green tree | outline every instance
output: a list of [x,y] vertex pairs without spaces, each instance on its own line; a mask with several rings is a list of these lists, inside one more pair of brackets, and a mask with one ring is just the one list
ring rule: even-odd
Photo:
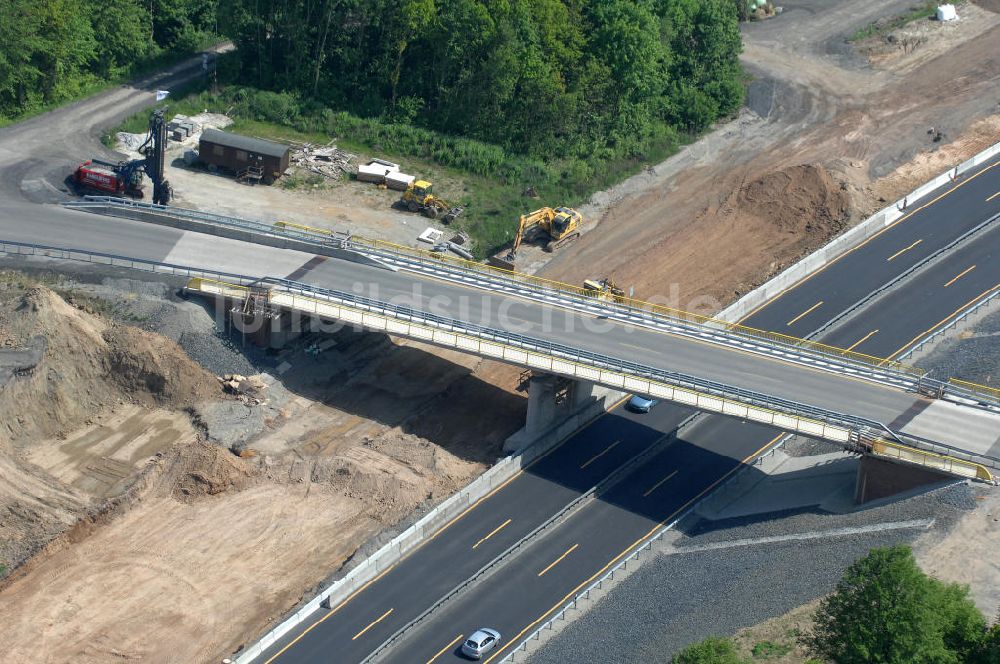
[[847,569],[833,594],[823,600],[815,618],[813,633],[805,638],[805,642],[815,654],[840,664],[960,664],[975,648],[984,631],[985,622],[968,597],[968,588],[942,583],[927,577],[918,567],[908,546],[875,549]]
[[968,659],[970,664],[1000,664],[1000,617],[998,617],[998,622],[991,627],[983,637],[981,642],[976,650]]
[[95,72],[102,77],[112,77],[126,70],[137,61],[149,55],[155,46],[150,37],[150,17],[147,7],[134,0],[87,0],[84,4],[91,18],[96,47]]
[[709,637],[703,641],[687,647],[672,658],[671,664],[746,664],[746,660],[739,655],[733,642],[729,639],[714,637]]

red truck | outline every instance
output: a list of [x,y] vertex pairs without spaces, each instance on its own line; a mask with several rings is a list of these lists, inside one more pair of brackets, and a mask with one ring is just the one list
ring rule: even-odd
[[142,186],[142,173],[136,169],[125,168],[121,165],[95,159],[86,161],[79,165],[73,175],[73,181],[79,188],[95,190],[117,196],[126,195],[136,198],[142,198],[144,194]]

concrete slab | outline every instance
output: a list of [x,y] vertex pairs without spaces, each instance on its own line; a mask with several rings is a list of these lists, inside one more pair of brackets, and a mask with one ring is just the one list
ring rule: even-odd
[[711,520],[729,519],[808,508],[814,508],[827,512],[846,512],[854,508],[854,489],[858,463],[857,457],[844,451],[805,457],[794,457],[777,450],[758,464],[737,476],[734,481],[720,489],[701,504],[696,511],[699,516]]

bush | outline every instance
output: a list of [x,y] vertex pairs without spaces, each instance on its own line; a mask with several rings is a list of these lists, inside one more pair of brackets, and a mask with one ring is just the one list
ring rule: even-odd
[[672,658],[671,664],[745,664],[745,660],[739,655],[733,642],[729,639],[714,637],[709,637],[703,641],[689,646]]
[[779,643],[768,641],[762,641],[754,644],[750,652],[754,659],[759,659],[764,660],[780,658],[789,653],[793,647],[791,644]]

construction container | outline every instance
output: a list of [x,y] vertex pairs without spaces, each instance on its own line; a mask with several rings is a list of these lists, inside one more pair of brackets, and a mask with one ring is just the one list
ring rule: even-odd
[[284,173],[289,163],[289,147],[279,143],[221,131],[216,129],[207,129],[202,132],[199,143],[199,154],[201,161],[233,173],[240,179],[247,177],[248,173],[265,184],[270,184]]

